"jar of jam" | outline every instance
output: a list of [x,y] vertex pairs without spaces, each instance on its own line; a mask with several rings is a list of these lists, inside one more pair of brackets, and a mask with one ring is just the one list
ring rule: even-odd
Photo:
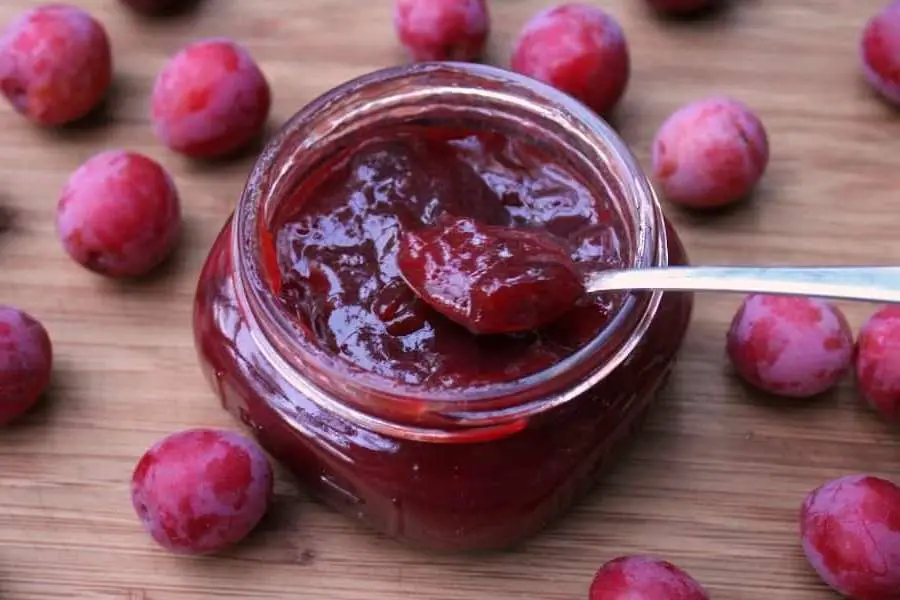
[[406,230],[433,225],[446,214],[509,227],[540,229],[566,247],[580,270],[685,264],[685,252],[634,157],[608,125],[576,101],[536,81],[496,68],[470,64],[432,63],[386,69],[346,83],[309,104],[287,122],[259,157],[236,209],[213,246],[198,284],[194,315],[196,343],[205,374],[225,408],[244,423],[271,454],[290,468],[314,496],[380,531],[410,543],[434,549],[476,550],[508,548],[537,532],[581,498],[633,434],[667,378],[685,334],[693,302],[690,294],[635,292],[585,298],[557,320],[534,331],[478,336],[440,315],[407,288],[396,264],[398,237]]

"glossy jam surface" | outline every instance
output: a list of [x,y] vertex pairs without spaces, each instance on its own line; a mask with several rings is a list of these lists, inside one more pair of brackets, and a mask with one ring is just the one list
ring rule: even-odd
[[[199,280],[194,311],[195,338],[204,373],[226,409],[248,427],[266,450],[292,470],[308,492],[360,522],[413,545],[446,550],[502,549],[518,544],[560,516],[590,488],[636,432],[668,376],[684,337],[692,307],[691,295],[667,293],[625,362],[591,385],[582,385],[587,371],[563,368],[545,374],[539,387],[505,389],[502,400],[510,406],[527,403],[522,394],[556,394],[580,387],[567,401],[533,415],[479,427],[428,412],[429,398],[415,393],[424,390],[498,392],[494,385],[559,363],[607,326],[618,298],[600,298],[576,307],[543,328],[522,334],[476,335],[419,300],[400,276],[397,260],[402,232],[420,232],[443,219],[465,218],[486,227],[504,225],[552,236],[577,268],[597,268],[629,262],[634,245],[621,227],[612,199],[581,183],[564,164],[565,157],[541,153],[537,146],[490,134],[459,135],[439,129],[426,136],[393,130],[391,140],[373,138],[311,173],[296,193],[279,199],[272,242],[263,241],[260,259],[269,273],[268,303],[288,307],[304,335],[279,341],[285,351],[319,350],[307,371],[291,373],[273,360],[272,349],[262,347],[261,315],[246,302],[250,283],[233,253],[234,237],[230,222],[214,244]],[[346,412],[360,407],[354,387],[360,370],[406,390],[369,401],[364,410],[379,423]],[[665,223],[669,264],[685,264],[686,256],[676,233]],[[325,361],[337,361],[348,368],[320,378]],[[602,363],[605,346],[583,363],[593,368]],[[608,329],[613,336],[629,332]]]
[[[586,298],[544,327],[505,335],[476,335],[417,297],[401,276],[397,261],[402,235],[432,227],[449,218],[466,218],[477,224],[541,232],[559,244],[580,271],[620,266],[629,260],[628,247],[620,218],[606,194],[588,188],[569,168],[531,143],[488,132],[462,131],[431,127],[425,130],[406,129],[372,139],[353,152],[336,158],[315,181],[301,187],[276,216],[276,255],[280,274],[275,291],[308,333],[305,340],[353,367],[395,382],[427,389],[456,389],[512,381],[546,369],[576,352],[603,329],[617,305],[617,296]],[[545,293],[545,289],[518,289],[522,294]]]

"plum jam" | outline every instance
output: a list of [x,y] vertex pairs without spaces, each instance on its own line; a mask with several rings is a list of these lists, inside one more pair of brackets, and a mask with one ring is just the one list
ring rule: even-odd
[[[554,365],[592,339],[607,323],[616,302],[615,296],[588,298],[542,329],[501,336],[476,335],[431,308],[451,304],[419,299],[397,268],[402,235],[453,232],[438,254],[474,245],[465,227],[453,226],[458,218],[468,218],[470,229],[483,225],[506,226],[499,230],[529,236],[529,228],[552,234],[585,271],[624,265],[621,225],[607,197],[593,194],[552,157],[535,151],[526,140],[512,140],[498,133],[444,130],[426,125],[391,131],[363,143],[336,164],[320,166],[324,181],[307,182],[312,189],[301,188],[275,215],[275,249],[279,282],[272,290],[300,322],[317,348],[351,367],[416,388],[456,390],[516,380]],[[514,285],[522,276],[500,274],[490,289],[506,284],[527,303],[535,302],[528,295],[539,294],[550,306],[560,296],[574,304],[568,280],[554,285],[562,277],[548,278],[543,290]],[[446,269],[452,288],[467,288],[466,281],[485,269],[471,259],[465,272]],[[484,301],[507,304],[497,312],[514,314],[516,298],[504,299],[497,293]],[[517,250],[540,259],[537,243]],[[420,256],[420,260],[434,262],[435,257]],[[494,272],[503,265],[491,265]]]
[[[574,275],[597,269],[685,264],[686,255],[635,160],[609,126],[577,102],[533,80],[499,69],[469,64],[432,63],[383,70],[342,85],[306,106],[283,127],[259,158],[235,213],[218,236],[199,280],[194,313],[195,337],[203,370],[225,408],[242,421],[273,456],[290,468],[314,496],[384,533],[419,546],[453,550],[507,549],[539,531],[590,489],[638,427],[672,368],[690,317],[692,298],[688,294],[634,293],[587,296],[578,291]],[[439,294],[426,291],[416,268],[444,267]],[[491,244],[492,253],[479,252],[478,244]]]

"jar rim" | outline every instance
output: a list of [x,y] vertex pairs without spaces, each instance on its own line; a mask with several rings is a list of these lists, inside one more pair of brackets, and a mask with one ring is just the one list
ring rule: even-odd
[[[611,126],[583,104],[546,84],[505,69],[470,63],[436,62],[391,67],[368,73],[339,85],[310,102],[286,122],[265,147],[252,170],[235,212],[232,240],[239,299],[249,305],[249,314],[262,336],[254,336],[288,382],[306,389],[310,384],[356,398],[356,408],[329,401],[339,412],[352,413],[371,424],[373,419],[388,425],[392,419],[381,419],[379,407],[409,403],[401,412],[418,424],[433,422],[445,427],[479,427],[514,421],[565,403],[600,381],[626,360],[643,337],[659,305],[662,293],[628,294],[608,325],[576,352],[548,368],[522,378],[471,391],[436,390],[390,385],[384,377],[348,371],[345,365],[298,341],[304,339],[294,320],[271,292],[267,271],[274,266],[265,263],[260,247],[265,238],[271,241],[263,209],[269,192],[290,174],[290,165],[280,165],[285,152],[302,153],[302,149],[284,147],[301,132],[306,145],[312,146],[329,131],[310,129],[309,122],[344,98],[376,86],[437,76],[465,78],[463,83],[440,89],[447,93],[493,94],[494,100],[513,103],[544,113],[568,127],[566,132],[599,149],[623,189],[623,199],[634,203],[636,217],[631,267],[648,267],[668,263],[666,237],[659,200],[635,157]],[[623,334],[614,352],[577,385],[549,395],[537,392],[551,381],[608,347],[613,334]],[[396,91],[391,98],[371,98],[368,105],[356,109],[371,111],[388,102],[423,102],[433,90],[411,87]],[[487,91],[487,83],[503,85],[508,90],[502,93]],[[524,91],[542,103],[523,97]]]

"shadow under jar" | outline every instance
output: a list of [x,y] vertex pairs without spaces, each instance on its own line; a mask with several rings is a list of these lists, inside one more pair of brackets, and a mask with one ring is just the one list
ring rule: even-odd
[[686,263],[684,248],[665,220],[646,176],[617,135],[587,108],[547,86],[507,71],[479,65],[444,63],[415,65],[378,71],[336,88],[299,111],[271,141],[256,164],[237,207],[212,248],[199,281],[194,314],[195,337],[204,372],[225,408],[250,428],[264,447],[292,470],[316,497],[381,531],[416,545],[437,549],[480,550],[508,548],[538,531],[577,501],[635,431],[670,372],[690,318],[692,299],[689,294],[627,293],[587,298],[557,321],[537,331],[478,337],[434,312],[405,287],[396,266],[398,236],[405,230],[437,223],[446,214],[515,227],[544,229],[568,249],[581,269]]

